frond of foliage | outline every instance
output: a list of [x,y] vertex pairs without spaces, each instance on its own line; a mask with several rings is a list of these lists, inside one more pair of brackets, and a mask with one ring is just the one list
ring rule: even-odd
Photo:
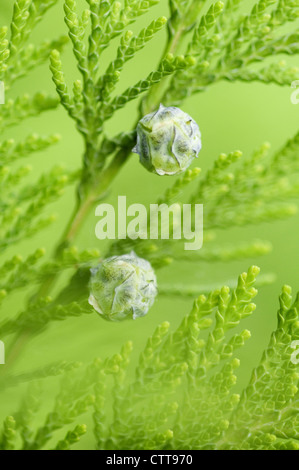
[[[45,448],[67,450],[87,431],[86,426],[74,423],[84,420],[86,412],[93,412],[95,449],[240,449],[298,449],[298,385],[299,375],[291,361],[293,350],[290,345],[299,338],[298,321],[298,296],[294,300],[290,286],[284,286],[280,299],[277,328],[273,333],[259,364],[254,370],[248,387],[239,395],[235,390],[240,362],[237,357],[239,348],[243,348],[251,333],[246,329],[240,330],[239,324],[254,312],[256,306],[252,301],[258,292],[254,286],[259,269],[253,266],[239,277],[237,285],[233,290],[226,286],[200,296],[195,300],[191,312],[185,316],[177,329],[172,330],[168,322],[160,324],[148,341],[140,355],[138,364],[133,375],[130,369],[131,342],[127,343],[116,356],[103,360],[98,359],[84,369],[80,364],[66,365],[53,365],[22,377],[23,381],[32,381],[18,411],[4,420],[1,441],[1,449],[12,449],[16,446],[33,450]],[[42,377],[55,375],[64,373],[59,393],[54,401],[53,406],[38,429],[32,429],[31,423],[41,404],[41,382],[34,382]],[[65,426],[70,427],[63,440],[55,441],[55,434]],[[10,386],[17,384],[21,377],[11,377],[8,381]]]
[[[287,58],[299,54],[299,0],[259,0],[247,13],[239,0],[212,3],[199,0],[169,0],[169,18],[159,17],[135,34],[128,28],[157,4],[160,0],[87,0],[84,10],[79,0],[63,0],[66,35],[36,44],[31,44],[31,34],[57,0],[14,0],[11,26],[0,28],[0,79],[5,85],[5,104],[0,106],[0,252],[4,254],[0,264],[0,301],[4,305],[9,294],[18,295],[30,285],[29,299],[23,299],[17,312],[2,314],[0,321],[0,338],[23,344],[42,334],[51,323],[96,314],[88,303],[90,269],[106,256],[127,253],[132,250],[149,261],[157,271],[173,262],[225,262],[267,255],[273,248],[268,241],[256,239],[225,247],[217,239],[219,232],[233,227],[255,225],[291,216],[296,212],[299,193],[299,134],[272,153],[269,144],[264,144],[248,156],[237,150],[216,156],[206,173],[193,167],[165,186],[165,191],[152,202],[160,204],[204,203],[204,248],[194,255],[184,250],[182,242],[159,240],[118,240],[101,253],[91,247],[76,248],[75,238],[88,213],[106,194],[116,176],[130,157],[136,141],[136,126],[127,130],[126,123],[116,136],[108,136],[105,123],[134,99],[141,117],[158,108],[159,104],[182,106],[185,99],[221,81],[242,81],[287,86],[298,77],[299,69],[287,65]],[[247,329],[242,330],[243,321],[255,311],[256,282],[262,285],[273,281],[273,274],[265,274],[257,281],[259,269],[255,265],[228,286],[215,285],[210,278],[205,285],[159,284],[160,295],[195,297],[192,311],[184,316],[179,327],[173,330],[166,321],[158,326],[141,353],[135,373],[130,365],[132,343],[128,343],[111,358],[101,358],[86,366],[73,363],[50,363],[41,369],[16,373],[8,367],[0,375],[0,391],[28,383],[28,390],[0,426],[0,450],[41,449],[69,450],[86,432],[97,449],[298,449],[298,370],[291,360],[291,342],[299,339],[299,297],[293,298],[290,287],[285,286],[281,295],[277,326],[248,386],[240,395],[235,392],[238,351],[251,336]],[[56,166],[47,173],[27,179],[31,169],[23,160],[58,143],[60,138],[54,129],[44,135],[32,133],[20,141],[5,138],[6,129],[46,112],[54,111],[61,104],[82,137],[84,145],[82,168],[69,170]],[[45,209],[62,195],[66,187],[77,183],[75,211],[53,253],[46,258],[44,249],[38,248],[26,257],[19,256],[19,242],[30,239],[55,220],[52,216],[44,215]],[[167,34],[165,49],[155,69],[128,88],[122,89],[122,73],[129,61],[138,61],[138,56],[163,29]],[[15,82],[40,65],[48,62],[56,91],[50,96],[42,92],[15,97],[12,93]],[[60,390],[46,414],[41,405],[45,381],[61,376]],[[77,71],[77,77],[65,77],[63,53],[65,47],[72,47]],[[108,67],[102,67],[102,54],[113,42],[119,43]],[[64,278],[63,288],[52,291],[61,273]],[[84,419],[93,415],[94,429],[87,429]],[[5,251],[14,248],[14,256]]]

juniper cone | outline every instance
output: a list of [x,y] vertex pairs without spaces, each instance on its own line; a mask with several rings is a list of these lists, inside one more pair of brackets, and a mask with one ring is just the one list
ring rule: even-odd
[[157,292],[157,283],[155,274],[150,263],[144,259],[140,258],[132,251],[130,254],[111,257],[101,262],[97,268],[91,270],[90,291],[89,303],[93,306],[95,310],[107,320],[114,321],[119,321],[131,318],[135,319],[147,315],[149,308],[153,305]]
[[201,149],[201,134],[197,123],[186,113],[176,107],[165,107],[161,104],[158,111],[144,116],[139,122],[137,128],[137,143],[132,152],[139,153],[141,164],[150,171],[159,175],[174,175],[185,171],[190,165],[195,157],[197,157]]

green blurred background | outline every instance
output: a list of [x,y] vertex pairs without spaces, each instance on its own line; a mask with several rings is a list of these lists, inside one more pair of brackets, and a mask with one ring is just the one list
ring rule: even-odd
[[[183,108],[199,123],[203,138],[203,149],[196,164],[205,170],[211,167],[214,159],[222,152],[242,150],[246,156],[266,141],[271,143],[273,152],[298,131],[299,107],[290,103],[291,87],[282,88],[272,85],[231,83],[221,83],[187,100]],[[275,326],[279,292],[283,284],[288,284],[298,291],[298,239],[299,219],[298,215],[286,221],[219,232],[218,243],[231,243],[249,240],[255,238],[270,240],[274,248],[272,253],[262,258],[235,262],[210,264],[205,263],[172,265],[158,273],[158,282],[173,282],[177,279],[194,284],[225,284],[226,280],[234,279],[252,264],[259,264],[263,273],[272,272],[276,273],[276,281],[270,286],[260,288],[256,313],[241,326],[251,329],[252,338],[239,354],[243,366],[239,373],[238,389],[248,382],[251,371],[268,341],[269,335]],[[132,339],[134,343],[134,359],[138,355],[146,340],[157,324],[165,320],[176,326],[192,305],[192,299],[160,297],[146,317],[135,322],[112,324],[102,321],[96,314],[53,324],[47,331],[32,341],[15,368],[16,373],[60,360],[87,362],[98,356],[103,357],[117,352],[123,343]],[[76,170],[80,165],[83,149],[82,141],[73,124],[62,108],[29,120],[8,132],[7,136],[18,140],[34,131],[43,134],[60,133],[63,141],[51,149],[28,160],[33,169],[28,181],[34,181],[39,174],[59,163]],[[129,203],[147,203],[155,201],[157,196],[174,181],[147,173],[134,155],[116,180],[107,201],[115,202],[118,195],[126,195]],[[50,254],[74,206],[74,188],[69,188],[60,201],[46,210],[57,215],[57,221],[49,228],[31,240],[27,240],[17,247],[18,253],[27,254],[39,247],[45,247]],[[164,30],[126,67],[118,91],[123,90],[154,69],[161,54],[165,34]],[[17,83],[8,97],[43,90],[55,94],[48,63]],[[63,17],[63,4],[61,0],[38,27],[33,36],[34,42],[66,33]],[[133,102],[108,123],[107,132],[111,135],[131,128],[137,116],[137,102]],[[91,215],[77,241],[79,248],[97,247],[101,250],[101,242],[96,239],[94,233],[96,218]],[[6,415],[14,411],[20,398],[21,387],[1,395],[0,412]],[[168,1],[162,0],[160,5],[155,7],[130,29],[137,31],[150,22],[152,18],[168,14]],[[34,291],[34,286],[29,286],[15,298],[6,303],[4,315],[14,315],[22,309],[23,299]],[[63,55],[63,66],[69,83],[80,76],[75,67],[70,45]],[[1,0],[0,12],[1,24],[9,24],[13,4],[12,0]],[[91,432],[80,443],[80,448],[92,447]],[[103,71],[117,42],[103,56]],[[15,249],[6,253],[7,257],[16,253]]]

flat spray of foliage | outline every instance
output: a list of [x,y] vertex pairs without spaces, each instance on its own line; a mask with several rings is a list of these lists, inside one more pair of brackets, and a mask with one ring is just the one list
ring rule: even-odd
[[[4,306],[6,297],[29,284],[36,285],[28,303],[0,323],[0,339],[12,338],[12,346],[0,376],[1,390],[28,382],[29,387],[18,408],[3,421],[0,437],[0,449],[69,449],[87,430],[96,449],[299,449],[298,389],[299,373],[291,359],[291,342],[299,339],[299,300],[286,285],[280,297],[277,326],[247,388],[239,395],[235,393],[236,371],[240,364],[236,354],[250,336],[250,331],[239,329],[239,324],[255,310],[257,266],[240,275],[237,285],[213,289],[206,286],[159,285],[160,295],[187,295],[195,298],[193,308],[175,331],[165,322],[150,336],[142,353],[134,375],[129,367],[132,344],[128,343],[111,358],[98,360],[86,367],[68,363],[50,364],[42,369],[15,375],[11,367],[20,347],[28,344],[33,335],[42,334],[50,323],[94,312],[87,302],[89,270],[101,254],[93,249],[76,250],[73,242],[88,213],[105,193],[130,155],[136,139],[135,130],[110,137],[105,134],[105,123],[134,99],[142,117],[162,104],[182,106],[184,99],[193,94],[200,93],[221,80],[271,83],[288,86],[298,75],[298,69],[288,67],[280,58],[285,55],[299,54],[299,0],[260,0],[245,14],[240,0],[228,0],[211,4],[202,0],[169,0],[170,16],[157,18],[135,36],[128,28],[160,0],[87,0],[86,10],[75,0],[15,0],[11,25],[0,29],[0,78],[5,84],[7,102],[0,106],[0,133],[28,118],[63,106],[84,140],[85,148],[81,169],[67,171],[58,167],[38,178],[34,186],[25,182],[30,168],[22,162],[26,157],[57,143],[60,136],[31,134],[22,141],[0,139],[1,247],[2,252],[46,227],[54,219],[43,217],[44,208],[59,197],[67,185],[77,183],[75,211],[51,259],[43,262],[44,250],[38,249],[25,259],[17,254],[0,265],[0,299]],[[181,242],[116,240],[102,256],[125,253],[133,249],[140,256],[150,261],[156,270],[172,262],[226,261],[267,254],[271,248],[267,242],[252,240],[245,244],[225,248],[215,241],[216,230],[288,217],[294,213],[299,192],[299,137],[299,133],[273,155],[266,143],[249,157],[243,157],[240,151],[219,155],[203,177],[197,167],[172,180],[165,178],[165,193],[156,200],[160,203],[180,202],[187,187],[189,202],[205,203],[205,247],[193,256],[183,250]],[[165,27],[168,33],[164,54],[154,71],[117,95],[123,69],[130,60],[138,60],[138,54]],[[10,99],[10,89],[18,79],[49,60],[57,95],[49,96],[42,93]],[[30,43],[30,34],[52,6],[63,3],[67,35],[36,45]],[[34,421],[41,399],[41,389],[46,379],[62,375],[60,391],[53,406],[39,425]],[[67,86],[61,54],[65,46],[72,47],[78,70],[72,89]],[[69,286],[53,298],[49,296],[57,277],[72,270]],[[113,40],[119,43],[116,55],[105,71],[102,67],[101,55]],[[85,427],[85,413],[93,414],[94,430]],[[54,433],[65,430],[65,436],[61,441]]]

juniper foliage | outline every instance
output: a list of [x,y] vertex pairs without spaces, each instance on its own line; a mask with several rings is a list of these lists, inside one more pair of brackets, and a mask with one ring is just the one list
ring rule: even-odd
[[[227,247],[216,241],[218,230],[280,219],[294,214],[299,194],[299,132],[274,155],[266,143],[246,158],[238,150],[218,156],[204,176],[198,168],[190,169],[167,186],[157,203],[205,203],[205,247],[194,256],[184,252],[181,242],[167,243],[163,240],[118,240],[102,253],[87,246],[81,251],[74,246],[74,239],[87,214],[105,193],[130,155],[136,139],[136,129],[111,137],[106,134],[105,123],[132,100],[136,101],[141,116],[157,108],[161,101],[165,105],[181,105],[187,97],[204,91],[221,80],[272,83],[278,86],[288,85],[298,77],[299,70],[281,61],[282,56],[294,56],[299,54],[299,0],[259,0],[246,14],[240,0],[212,3],[201,0],[169,0],[169,18],[157,18],[135,36],[128,28],[160,0],[88,0],[83,12],[79,0],[63,0],[64,16],[68,35],[35,45],[31,41],[31,32],[58,0],[15,0],[11,25],[0,29],[0,79],[5,85],[6,101],[0,108],[0,156],[1,228],[0,249],[3,254],[0,270],[0,300],[4,308],[7,297],[30,284],[36,288],[16,314],[1,316],[0,339],[12,338],[12,344],[28,343],[32,337],[43,333],[50,323],[95,313],[87,302],[90,267],[101,257],[133,251],[150,262],[156,270],[174,262],[224,261],[261,256],[272,250],[269,242],[258,240]],[[112,357],[98,359],[86,366],[75,363],[50,363],[41,369],[15,374],[9,360],[17,355],[13,347],[0,379],[0,390],[30,383],[18,407],[4,418],[0,433],[0,449],[45,449],[68,450],[87,432],[97,449],[298,449],[299,370],[292,361],[292,342],[299,339],[299,295],[293,297],[291,287],[285,286],[280,297],[277,326],[259,363],[254,370],[249,384],[240,395],[235,392],[236,370],[240,365],[237,352],[251,336],[249,331],[238,326],[254,312],[258,268],[253,266],[230,286],[212,286],[160,285],[160,295],[195,297],[194,306],[175,330],[166,321],[158,326],[142,351],[134,374],[130,365],[132,344],[128,343]],[[26,180],[30,167],[23,164],[24,158],[58,143],[59,135],[29,135],[23,141],[4,140],[5,129],[31,117],[56,109],[59,104],[63,106],[82,136],[85,149],[81,168],[68,170],[58,167],[37,178],[34,186]],[[45,207],[61,196],[67,185],[75,183],[77,187],[75,212],[53,255],[44,260],[45,252],[40,248],[25,258],[18,254],[18,243],[44,229],[54,218],[43,216]],[[163,28],[167,28],[167,40],[161,60],[149,75],[118,94],[124,68]],[[41,93],[9,98],[16,81],[49,59],[51,71],[57,94],[52,96]],[[61,386],[51,410],[40,410],[43,384],[61,375]],[[64,73],[62,52],[67,43],[72,48],[78,71],[71,91]],[[106,69],[101,68],[101,55],[113,41],[120,42],[115,55]],[[53,284],[62,273],[69,280],[63,289],[51,297]],[[93,417],[94,430],[85,427],[86,412]],[[263,275],[259,284],[271,282],[271,276]],[[12,247],[16,254],[4,257],[4,251]]]

